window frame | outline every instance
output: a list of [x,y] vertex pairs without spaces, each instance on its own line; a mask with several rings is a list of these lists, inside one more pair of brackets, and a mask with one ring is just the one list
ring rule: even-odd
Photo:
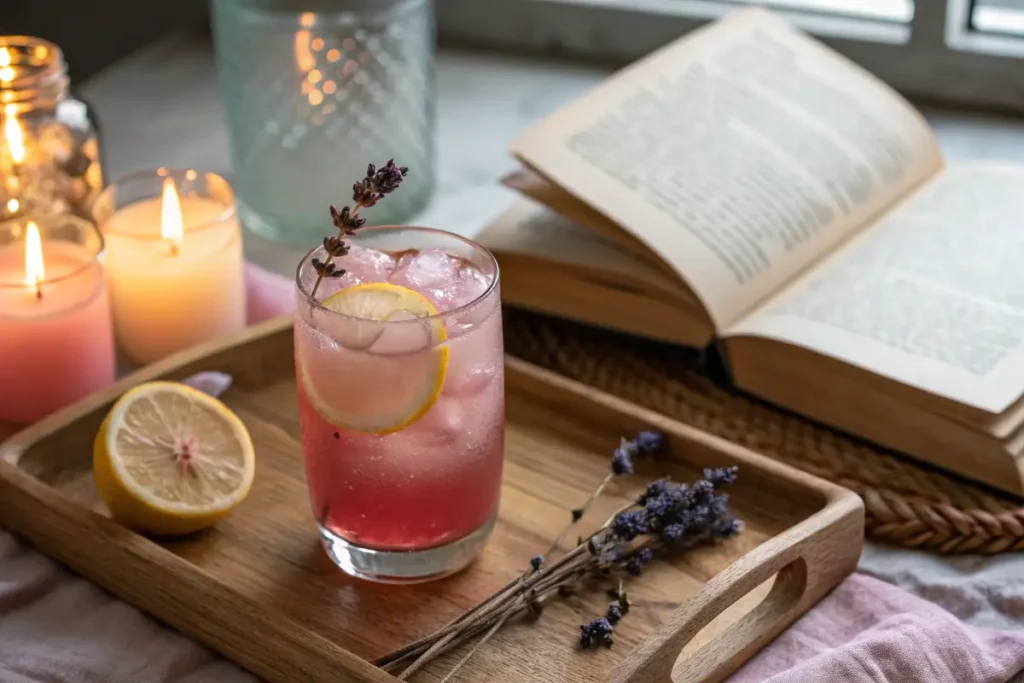
[[[772,10],[862,66],[910,98],[918,101],[1024,114],[1024,38],[976,31],[971,28],[971,0],[917,0],[911,23],[830,14],[785,7]],[[747,3],[742,0],[436,0],[439,38],[443,43],[563,57],[623,65]]]

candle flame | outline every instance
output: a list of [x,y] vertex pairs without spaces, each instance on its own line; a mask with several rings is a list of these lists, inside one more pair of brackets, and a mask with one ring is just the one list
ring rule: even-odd
[[27,225],[25,256],[25,285],[36,291],[37,297],[41,297],[41,287],[44,277],[44,266],[41,240],[39,230],[35,222],[29,221]]
[[6,143],[14,163],[19,164],[24,161],[25,157],[24,135],[16,116],[16,108],[12,105],[7,105],[5,110],[4,134]]
[[179,197],[174,183],[171,178],[165,178],[163,182],[161,213],[161,237],[169,243],[172,254],[177,255],[184,234],[182,212]]

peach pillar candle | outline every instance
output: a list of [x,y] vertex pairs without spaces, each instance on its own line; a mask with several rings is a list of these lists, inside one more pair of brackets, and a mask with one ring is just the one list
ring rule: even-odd
[[103,269],[98,259],[102,249],[102,240],[92,224],[71,216],[40,216],[0,222],[0,419],[19,423],[32,422],[113,383],[115,376],[115,358],[109,299]]
[[93,211],[107,244],[105,263],[111,293],[117,340],[124,352],[135,361],[143,364],[245,327],[245,297],[241,232],[235,216],[233,195],[227,181],[213,173],[159,169],[154,172],[143,172],[114,182],[98,199]]

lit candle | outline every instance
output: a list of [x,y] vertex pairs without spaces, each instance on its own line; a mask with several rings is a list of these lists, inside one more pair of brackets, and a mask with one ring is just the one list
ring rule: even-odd
[[162,169],[155,172],[143,172],[115,182],[102,193],[93,210],[106,242],[106,268],[113,306],[116,335],[122,350],[137,363],[149,363],[172,353],[245,327],[245,298],[241,233],[235,216],[233,195],[225,179],[211,173]]
[[109,299],[103,269],[98,259],[103,243],[94,227],[86,221],[68,216],[48,216],[29,220],[18,219],[0,223],[0,419],[21,423],[34,421],[111,384],[115,376],[114,350]]

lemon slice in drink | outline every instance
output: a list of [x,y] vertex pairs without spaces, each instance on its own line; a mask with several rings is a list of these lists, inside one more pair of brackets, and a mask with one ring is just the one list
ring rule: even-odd
[[254,449],[248,432],[239,418],[219,400],[186,385],[172,382],[149,382],[129,390],[115,404],[105,419],[94,442],[93,465],[94,477],[100,496],[115,520],[140,532],[162,535],[186,534],[212,525],[242,501],[251,489],[255,468]]
[[389,283],[368,283],[349,287],[325,299],[322,304],[326,309],[349,316],[345,319],[328,321],[326,332],[339,343],[325,346],[297,336],[299,373],[309,402],[321,417],[331,425],[359,433],[384,434],[400,431],[418,421],[436,402],[443,387],[448,365],[448,347],[439,344],[447,339],[443,323],[434,317],[438,311],[427,298],[412,289]]

